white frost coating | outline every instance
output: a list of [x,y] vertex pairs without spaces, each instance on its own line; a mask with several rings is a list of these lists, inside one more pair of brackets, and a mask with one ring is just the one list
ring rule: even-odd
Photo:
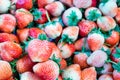
[[0,0],[0,13],[4,13],[8,11],[11,4],[10,0]]

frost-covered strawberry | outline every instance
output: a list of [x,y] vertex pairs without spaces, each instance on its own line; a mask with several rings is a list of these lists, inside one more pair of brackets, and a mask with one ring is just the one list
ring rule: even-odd
[[62,39],[61,37],[60,42],[72,43],[78,38],[79,30],[78,26],[71,26],[64,28],[64,29],[62,33]]
[[45,6],[45,9],[48,10],[49,13],[53,16],[60,16],[64,10],[64,6],[60,1],[56,1],[56,2],[51,3]]
[[5,32],[10,33],[15,29],[16,25],[16,20],[14,16],[10,14],[3,14],[1,15],[0,16],[0,31],[1,31]]
[[72,5],[73,7],[73,0],[58,0],[60,1],[64,4],[71,7]]
[[51,3],[55,1],[56,0],[37,0],[38,7],[40,8],[44,8],[46,5]]
[[115,18],[120,25],[120,8],[118,8],[118,11],[116,16],[115,17]]
[[112,76],[107,74],[104,74],[100,76],[98,80],[113,80]]
[[91,21],[95,21],[100,17],[101,17],[102,14],[98,8],[94,7],[90,7],[85,10],[85,15],[86,19]]
[[74,3],[75,7],[80,8],[87,8],[91,6],[92,4],[92,0],[73,0],[73,5]]
[[77,64],[73,64],[69,66],[65,69],[64,70],[62,74],[62,78],[65,80],[81,80],[81,70],[79,65]]
[[104,51],[100,50],[97,50],[95,51],[88,57],[87,62],[89,65],[96,67],[102,67],[105,63],[105,62],[107,59],[107,55]]
[[16,9],[24,8],[28,10],[29,10],[33,7],[33,3],[32,0],[17,0],[16,5]]
[[28,24],[31,24],[29,23],[33,21],[33,15],[27,10],[23,8],[19,9],[17,9],[15,13],[15,18],[16,16],[18,28],[23,29],[21,28],[25,28]]
[[8,11],[11,5],[11,4],[10,0],[0,0],[0,13],[4,13]]
[[114,70],[113,73],[113,79],[116,80],[120,80],[120,72],[119,72],[116,70]]
[[70,8],[69,8],[63,13],[62,17],[63,21],[66,26],[76,26],[81,19],[82,18],[82,14],[80,10],[78,9],[80,8],[72,7]]
[[114,19],[112,17],[108,16],[102,16],[104,17],[99,17],[97,20],[97,24],[99,28],[103,31],[110,31],[110,30],[115,28],[116,27],[116,23]]
[[100,72],[103,74],[109,74],[113,72],[112,64],[108,63],[106,64],[104,64],[103,67],[104,69]]
[[51,60],[46,61],[41,63],[37,63],[37,64],[33,66],[33,70],[36,75],[38,75],[41,80],[56,80],[58,78],[59,74],[59,69],[60,71],[58,64]]
[[102,12],[104,15],[113,17],[116,16],[117,12],[118,11],[116,2],[112,0],[101,0],[100,5],[99,3],[99,8]]

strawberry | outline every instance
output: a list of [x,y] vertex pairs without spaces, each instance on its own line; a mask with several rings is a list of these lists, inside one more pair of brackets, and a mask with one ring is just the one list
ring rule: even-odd
[[28,52],[28,56],[29,55],[31,60],[34,62],[40,62],[47,61],[50,57],[52,53],[52,47],[51,43],[45,40],[41,41],[43,40],[36,39],[31,40],[27,45],[26,48],[26,52]]
[[59,75],[58,80],[63,80],[61,76],[60,77]]
[[81,50],[84,44],[85,40],[85,38],[81,38],[79,39],[74,43],[75,49],[76,50]]
[[65,69],[64,70],[62,74],[62,76],[63,80],[81,80],[81,70],[79,65],[77,64],[73,64],[69,66]]
[[78,37],[79,30],[78,26],[71,26],[64,28],[64,29],[62,33],[62,39],[61,37],[60,42],[73,43]]
[[53,2],[45,6],[45,9],[53,16],[60,16],[64,10],[64,6],[60,1],[56,1],[54,2]]
[[16,9],[24,8],[28,10],[30,10],[33,6],[32,0],[17,0],[16,5]]
[[10,0],[0,0],[0,13],[4,13],[8,11],[10,6],[11,6],[11,4]]
[[14,16],[10,14],[4,14],[0,15],[0,31],[6,32],[9,33],[13,32],[13,31],[15,28],[16,24],[16,20]]
[[85,10],[85,15],[86,19],[91,21],[95,21],[100,17],[101,17],[102,14],[98,8],[94,7],[90,7]]
[[38,7],[41,8],[45,7],[46,5],[51,3],[55,1],[56,0],[37,0]]
[[82,71],[81,75],[82,73],[81,77],[82,75],[81,80],[96,80],[97,76],[97,73],[94,67],[88,67],[90,68],[86,68]]
[[69,56],[73,56],[72,55],[75,50],[75,48],[73,44],[69,44],[65,43],[67,44],[63,43],[58,43],[58,46],[61,51],[62,57],[63,58],[65,59],[71,57]]
[[100,5],[99,3],[99,8],[102,12],[104,15],[113,17],[116,16],[117,12],[117,7],[118,9],[116,2],[112,0],[101,0]]
[[80,53],[82,52],[79,53],[75,55],[74,56],[73,60],[74,64],[79,64],[82,70],[83,69],[88,67],[87,60],[88,56],[84,53]]
[[64,4],[70,7],[74,6],[73,5],[73,0],[58,0],[60,1]]
[[80,31],[79,32],[80,36],[84,37],[88,35],[91,30],[96,27],[96,25],[93,21],[83,20],[78,23],[78,24]]
[[92,0],[73,0],[73,5],[74,3],[75,7],[80,8],[87,8],[91,6],[92,4]]
[[25,72],[20,75],[20,80],[41,80],[38,76],[31,72]]
[[62,32],[62,25],[58,22],[52,22],[48,23],[45,27],[44,30],[48,36],[49,38],[54,39],[60,36]]
[[89,56],[87,60],[87,64],[92,65],[90,66],[101,67],[105,64],[105,62],[107,59],[107,55],[104,51],[100,50],[97,50],[95,51]]
[[6,80],[14,80],[13,76],[8,79]]
[[105,64],[103,66],[104,69],[100,72],[103,74],[111,74],[113,71],[112,65],[109,63]]
[[111,36],[106,39],[105,42],[106,43],[110,45],[109,47],[113,47],[114,46],[118,43],[119,43],[119,32],[115,31],[112,31],[112,32]]
[[116,16],[115,17],[115,18],[119,25],[120,23],[120,8],[118,8],[118,11]]
[[107,74],[104,74],[100,76],[98,80],[113,80],[112,76]]
[[15,13],[15,18],[16,16],[18,28],[23,29],[21,28],[25,28],[28,24],[31,24],[29,23],[33,21],[33,15],[27,10],[23,8],[19,9],[17,9]]
[[0,80],[5,80],[9,79],[12,75],[12,70],[10,64],[6,61],[0,60]]
[[19,58],[22,53],[22,49],[20,45],[16,43],[9,41],[4,42],[0,43],[0,56],[3,60],[10,61],[15,60],[13,59]]
[[16,68],[19,73],[23,73],[28,71],[32,71],[32,67],[33,67],[35,63],[32,62],[28,55],[25,55],[25,56],[19,59],[16,63]]
[[33,66],[33,70],[35,74],[39,76],[41,80],[56,80],[58,78],[59,74],[59,67],[54,61],[50,60],[40,63],[37,63],[37,64]]
[[120,72],[119,72],[116,70],[114,70],[113,73],[113,80],[120,80]]
[[62,16],[63,21],[66,26],[77,26],[78,23],[82,17],[82,13],[81,12],[78,8],[74,7],[70,7],[72,8],[69,8],[65,11],[64,12]]
[[90,6],[95,7],[97,6],[97,0],[92,0],[92,5]]
[[66,68],[67,67],[67,63],[65,59],[62,59],[60,62],[60,69],[62,70]]

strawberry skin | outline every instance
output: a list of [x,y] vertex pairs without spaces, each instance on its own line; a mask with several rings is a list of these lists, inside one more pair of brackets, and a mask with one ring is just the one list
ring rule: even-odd
[[67,67],[67,63],[65,59],[62,59],[60,62],[60,69],[62,70],[66,68]]
[[0,80],[5,80],[9,79],[12,75],[12,70],[10,64],[6,61],[4,61],[0,60]]
[[112,76],[107,74],[104,74],[100,76],[98,80],[113,80]]
[[25,56],[19,59],[16,63],[16,68],[19,73],[23,73],[28,71],[32,71],[32,67],[33,67],[35,63],[32,62],[28,55]]
[[36,63],[38,64],[34,65],[33,70],[35,74],[39,76],[41,80],[56,80],[58,78],[59,74],[59,67],[54,61],[50,60],[48,60],[48,61],[40,63]]
[[16,16],[18,28],[22,29],[26,27],[29,23],[33,21],[33,15],[27,10],[23,8],[19,9],[17,9],[15,13],[15,18]]
[[108,63],[103,65],[104,70],[101,71],[101,73],[106,74],[112,73],[113,71],[112,64]]
[[120,72],[119,72],[116,70],[114,70],[113,73],[113,80],[120,80]]
[[7,33],[11,33],[15,28],[16,24],[16,20],[14,16],[10,14],[3,14],[1,15],[0,16],[0,31],[6,32]]
[[95,7],[97,6],[97,0],[92,0],[92,5],[90,6]]
[[64,4],[70,7],[74,6],[73,5],[73,0],[58,0],[60,1]]
[[30,59],[34,62],[40,62],[47,61],[50,57],[52,53],[52,47],[51,43],[45,40],[43,41],[36,39],[34,39],[29,42],[27,47],[26,48],[26,52],[27,50],[29,57],[30,55]]
[[16,7],[17,9],[24,8],[28,10],[30,10],[31,9],[33,5],[32,0],[17,0],[16,5]]
[[116,16],[115,17],[115,18],[119,25],[120,23],[120,8],[118,8],[118,11]]
[[7,61],[11,61],[17,58],[19,58],[22,53],[22,49],[20,45],[16,43],[9,41],[4,42],[0,43],[0,56],[3,60]]

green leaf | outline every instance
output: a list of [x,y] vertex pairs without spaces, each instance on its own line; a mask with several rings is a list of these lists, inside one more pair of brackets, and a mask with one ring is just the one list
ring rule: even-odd
[[117,63],[112,65],[115,71],[116,69],[119,73],[120,71],[120,62]]
[[48,40],[48,38],[46,34],[40,34],[38,37],[38,39],[43,40]]
[[120,7],[120,0],[117,0],[117,6]]
[[102,30],[102,34],[103,34],[105,39],[109,38],[112,34],[112,30],[111,30],[107,32],[103,32]]
[[104,67],[97,67],[95,68],[97,72],[97,74],[101,74],[101,73],[104,69]]
[[114,29],[114,31],[116,31],[120,33],[120,25],[119,27],[118,23]]
[[27,28],[31,28],[34,27],[34,22],[30,22],[30,23],[27,27]]
[[10,62],[11,68],[12,68],[12,72],[15,73],[17,72],[16,68],[16,64],[17,60],[14,60]]
[[120,58],[120,48],[116,47],[116,53],[112,55],[116,58]]
[[67,15],[68,21],[68,25],[71,26],[76,26],[78,24],[79,20],[77,15],[75,11],[72,11],[68,17]]
[[109,49],[105,50],[104,48],[101,48],[102,51],[106,52],[109,57],[111,53],[111,50]]
[[63,80],[72,80],[74,79],[68,78],[63,78]]
[[76,55],[78,54],[81,53],[77,51],[73,53]]
[[108,2],[110,0],[102,0],[99,2],[104,4]]
[[70,58],[65,59],[67,63],[67,66],[71,65],[72,63],[73,65],[73,61],[72,57],[68,57]]

